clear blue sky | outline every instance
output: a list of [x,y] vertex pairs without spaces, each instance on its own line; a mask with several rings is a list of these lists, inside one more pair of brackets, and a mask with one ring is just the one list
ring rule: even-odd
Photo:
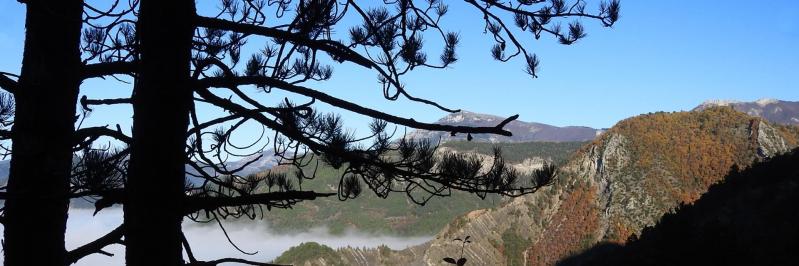
[[[533,121],[559,125],[582,125],[596,127],[609,127],[624,118],[647,112],[688,110],[707,99],[754,100],[760,98],[774,98],[799,101],[799,86],[797,82],[799,63],[799,1],[788,0],[762,1],[691,1],[687,0],[661,1],[622,0],[622,18],[612,29],[599,27],[597,22],[585,20],[589,36],[572,46],[561,46],[549,36],[535,42],[530,36],[525,37],[527,46],[538,54],[542,61],[540,79],[531,79],[522,72],[523,59],[502,63],[491,60],[489,36],[483,34],[483,26],[480,15],[461,1],[450,1],[450,12],[442,22],[449,30],[459,32],[462,38],[458,52],[460,60],[448,70],[420,70],[404,79],[409,91],[417,96],[434,99],[449,107],[506,116],[518,113],[523,121]],[[405,101],[389,102],[383,99],[374,73],[358,67],[334,64],[334,79],[315,87],[331,94],[375,108],[424,121],[434,121],[446,114],[431,107]],[[0,6],[0,71],[19,73],[24,32],[24,6],[15,1],[1,1]],[[129,108],[105,108],[92,115],[92,124],[128,124]],[[116,97],[129,96],[129,88],[107,88],[102,81],[84,82],[82,94]],[[345,113],[345,118],[354,127],[361,129],[366,119]],[[438,58],[437,46],[427,57]],[[198,1],[204,6],[215,1]],[[265,101],[277,102],[280,98],[270,98]],[[594,9],[596,1],[588,1]],[[332,110],[322,105],[321,110]]]

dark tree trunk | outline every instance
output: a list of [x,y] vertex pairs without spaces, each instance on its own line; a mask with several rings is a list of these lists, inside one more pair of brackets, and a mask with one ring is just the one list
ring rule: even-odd
[[184,168],[186,156],[185,147],[189,108],[192,98],[189,81],[191,42],[193,34],[192,18],[195,14],[194,0],[174,0],[166,1],[144,0],[140,2],[140,13],[137,28],[139,41],[140,65],[133,95],[133,109],[134,113],[132,150],[129,167],[129,175],[126,186],[128,196],[124,205],[124,218],[126,226],[126,265],[179,265],[183,263],[181,241],[182,204],[185,180]]
[[72,158],[72,139],[79,83],[80,55],[79,51],[81,28],[82,0],[37,1],[29,0],[27,5],[25,45],[19,87],[15,93],[16,107],[15,122],[12,129],[12,156],[7,190],[8,198],[5,203],[5,221],[4,244],[5,265],[64,265],[66,252],[64,242],[69,201],[67,196]]

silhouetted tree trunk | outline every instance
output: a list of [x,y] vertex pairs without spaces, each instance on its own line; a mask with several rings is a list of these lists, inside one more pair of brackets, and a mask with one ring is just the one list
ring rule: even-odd
[[7,190],[8,198],[5,203],[5,221],[4,244],[5,265],[63,265],[66,255],[64,240],[69,201],[67,196],[72,158],[72,138],[79,85],[80,56],[79,51],[81,32],[82,0],[36,1],[26,1],[27,8],[25,44],[19,87],[15,93],[16,105],[15,123],[12,130],[12,156]]
[[134,87],[133,102],[134,119],[132,132],[133,140],[128,179],[126,184],[127,198],[124,207],[124,216],[126,227],[126,255],[127,265],[182,265],[181,228],[184,185],[185,145],[189,111],[192,95],[189,84],[189,76],[191,52],[191,42],[193,34],[192,19],[195,13],[194,0],[179,0],[165,1],[143,0],[140,4],[140,14],[137,26],[140,59],[139,74]]

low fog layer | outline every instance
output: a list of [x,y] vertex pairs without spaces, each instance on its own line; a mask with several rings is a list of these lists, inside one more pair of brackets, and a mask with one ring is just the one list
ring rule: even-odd
[[[276,234],[267,229],[263,221],[252,221],[245,225],[237,224],[225,224],[226,229],[236,245],[246,252],[259,252],[251,256],[240,253],[228,243],[222,231],[216,226],[211,224],[203,225],[198,225],[191,222],[184,222],[184,231],[188,239],[192,244],[192,249],[197,259],[208,260],[226,257],[235,257],[264,262],[272,260],[291,247],[304,242],[316,242],[336,248],[349,246],[356,247],[374,247],[384,244],[393,249],[400,249],[428,241],[431,237],[399,237],[370,235],[354,232],[343,235],[331,235],[324,229],[315,229],[308,232],[293,234]],[[92,217],[93,210],[87,209],[70,209],[67,228],[66,245],[68,249],[72,249],[95,239],[116,228],[122,221],[122,210],[118,208],[102,210],[97,216]],[[124,249],[120,244],[103,249],[116,255],[109,257],[99,254],[90,255],[76,264],[80,266],[124,265]]]

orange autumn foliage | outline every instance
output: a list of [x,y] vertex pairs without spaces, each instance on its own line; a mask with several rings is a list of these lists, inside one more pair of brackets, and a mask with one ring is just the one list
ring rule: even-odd
[[[742,166],[751,164],[756,158],[757,142],[757,134],[750,134],[750,130],[756,132],[760,120],[729,108],[712,108],[699,112],[656,113],[639,116],[621,121],[610,131],[621,134],[631,140],[628,148],[632,155],[630,164],[649,179],[657,180],[663,186],[650,188],[670,191],[673,199],[679,202],[693,202],[711,185],[719,181],[729,170],[734,165]],[[666,182],[672,178],[677,182]]]
[[541,239],[528,250],[527,265],[551,265],[558,261],[562,257],[589,247],[596,241],[593,232],[598,228],[599,216],[599,211],[597,207],[594,203],[597,197],[594,189],[587,186],[587,184],[576,184],[574,190],[567,194],[560,207],[558,212],[553,216],[551,222],[552,227],[548,229]]
[[[580,152],[588,152],[593,147],[603,147],[611,135],[621,135],[626,140],[622,147],[626,150],[627,160],[622,169],[615,169],[618,175],[624,175],[628,179],[620,178],[615,181],[630,180],[642,181],[629,184],[655,200],[655,207],[649,214],[659,217],[681,204],[694,202],[712,185],[722,180],[734,165],[745,167],[760,159],[758,155],[758,129],[762,120],[728,108],[711,108],[703,111],[667,113],[663,112],[641,115],[621,121],[592,143],[584,147]],[[561,204],[537,242],[528,250],[527,265],[552,265],[568,255],[582,251],[600,241],[622,243],[632,235],[641,233],[640,222],[643,217],[635,216],[622,212],[601,219],[603,212],[598,205],[598,188],[584,177],[574,176],[570,180],[577,180],[576,184],[560,183],[565,193]],[[774,125],[769,124],[786,143],[792,147],[799,144],[799,127]],[[608,161],[606,165],[616,165]]]

